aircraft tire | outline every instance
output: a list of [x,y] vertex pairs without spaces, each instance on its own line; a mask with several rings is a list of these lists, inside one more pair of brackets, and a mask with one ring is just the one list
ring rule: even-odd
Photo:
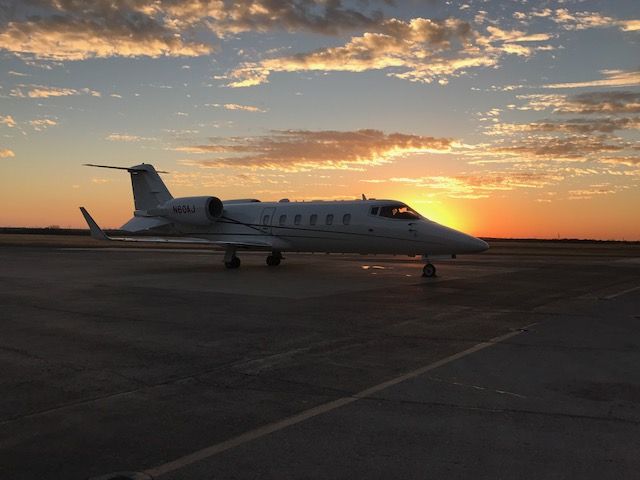
[[268,266],[278,266],[281,262],[281,258],[278,256],[274,255],[270,255],[266,257],[266,262]]
[[422,276],[424,277],[431,278],[436,276],[436,268],[433,264],[429,263],[423,266],[423,272]]
[[228,269],[236,269],[240,267],[241,262],[239,257],[234,257],[230,260],[231,261],[225,262],[225,267]]

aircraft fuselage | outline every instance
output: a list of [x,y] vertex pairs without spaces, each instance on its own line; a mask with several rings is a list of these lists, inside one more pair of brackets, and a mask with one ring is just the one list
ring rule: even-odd
[[[381,208],[406,207],[403,203],[391,200],[360,200],[352,201],[272,202],[224,203],[223,216],[209,226],[197,226],[174,222],[174,226],[181,235],[216,241],[242,238],[248,243],[266,241],[274,246],[272,250],[294,252],[367,253],[421,255],[442,255],[474,253],[486,250],[488,246],[484,241],[421,217],[415,218],[394,218],[382,216]],[[188,213],[190,207],[185,205]]]

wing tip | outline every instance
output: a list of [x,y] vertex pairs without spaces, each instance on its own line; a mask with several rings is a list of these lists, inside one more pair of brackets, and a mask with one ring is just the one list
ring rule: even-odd
[[98,225],[85,208],[85,207],[81,206],[79,208],[85,220],[89,227],[90,233],[92,238],[99,240],[111,240]]

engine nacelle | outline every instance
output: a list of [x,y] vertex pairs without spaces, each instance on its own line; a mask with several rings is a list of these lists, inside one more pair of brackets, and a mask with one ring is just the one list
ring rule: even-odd
[[205,226],[215,223],[217,219],[221,217],[223,212],[223,203],[218,197],[202,196],[200,197],[189,197],[175,198],[167,202],[159,208],[157,214],[170,219],[176,222],[188,224]]

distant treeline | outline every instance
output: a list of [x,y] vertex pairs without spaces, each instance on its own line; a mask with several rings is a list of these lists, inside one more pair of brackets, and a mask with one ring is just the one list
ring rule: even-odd
[[[83,229],[61,228],[56,226],[40,228],[12,227],[0,227],[0,234],[25,234],[56,235],[89,236],[89,229]],[[484,240],[489,242],[493,241],[510,242],[537,242],[570,243],[601,244],[614,244],[618,243],[635,244],[640,244],[640,241],[597,240],[591,239],[573,239],[569,238],[553,239],[525,238],[506,238],[480,237]],[[105,233],[109,235],[123,235],[127,233],[120,230],[105,229]]]
[[[50,235],[85,236],[89,236],[90,234],[88,229],[78,229],[54,227],[37,228],[17,227],[0,227],[0,234],[29,234]],[[104,231],[110,235],[125,234],[121,230],[115,230],[105,229]]]

